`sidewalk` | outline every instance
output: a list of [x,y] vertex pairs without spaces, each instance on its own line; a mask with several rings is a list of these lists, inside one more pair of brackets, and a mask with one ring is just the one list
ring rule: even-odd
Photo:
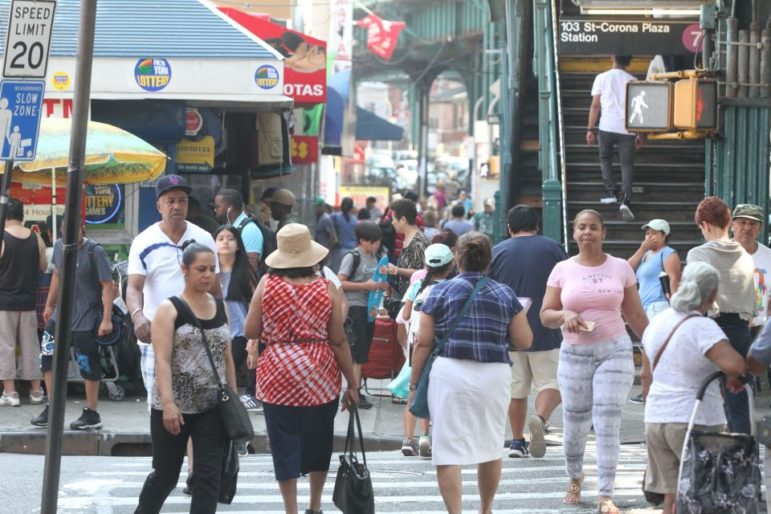
[[[118,403],[105,398],[100,398],[99,409],[104,427],[98,431],[79,432],[68,430],[69,423],[78,417],[84,405],[83,397],[72,397],[67,401],[63,445],[63,455],[137,456],[151,454],[151,443],[149,431],[149,416],[145,398],[128,398]],[[404,406],[392,403],[390,395],[385,388],[388,380],[369,380],[369,398],[374,405],[372,409],[359,411],[367,450],[394,450],[400,448],[403,436],[402,421]],[[46,429],[33,427],[29,421],[41,411],[41,406],[29,404],[27,398],[23,395],[21,407],[0,407],[0,452],[42,454],[45,450]],[[624,407],[621,435],[622,444],[643,443],[643,422],[644,406],[628,403]],[[268,448],[264,418],[261,413],[250,413],[256,435],[251,445],[255,453],[269,452]],[[547,438],[547,445],[561,445],[562,410],[558,407],[550,419],[552,431]],[[342,449],[346,435],[348,416],[347,412],[338,414],[335,420],[336,449]],[[756,420],[771,413],[769,389],[764,382],[764,389],[756,401]],[[639,386],[634,386],[631,397],[639,393]],[[506,440],[510,440],[510,431],[507,426]],[[532,396],[529,409],[533,410]]]

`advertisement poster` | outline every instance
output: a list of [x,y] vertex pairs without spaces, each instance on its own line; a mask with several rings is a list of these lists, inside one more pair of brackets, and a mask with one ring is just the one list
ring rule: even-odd
[[326,99],[326,42],[314,38],[271,22],[262,16],[238,10],[234,8],[222,7],[221,11],[268,44],[285,57],[284,66],[284,94],[295,100],[296,104],[311,104],[324,103]]
[[360,208],[366,206],[366,199],[371,196],[377,198],[376,206],[383,210],[390,204],[390,190],[388,187],[372,186],[351,186],[341,185],[338,190],[338,201],[343,198],[348,197],[352,198],[356,207]]

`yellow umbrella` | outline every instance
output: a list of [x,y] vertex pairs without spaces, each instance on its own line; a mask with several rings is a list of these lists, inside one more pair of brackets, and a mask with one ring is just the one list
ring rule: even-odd
[[[120,128],[104,123],[89,121],[85,160],[85,183],[95,185],[125,184],[151,181],[161,175],[165,169],[167,158],[165,154],[138,137]],[[60,186],[66,185],[66,173],[56,173],[56,171],[66,171],[69,163],[69,151],[71,128],[71,119],[45,118],[42,120],[35,161],[16,162],[13,180],[17,182],[50,186],[54,183]]]

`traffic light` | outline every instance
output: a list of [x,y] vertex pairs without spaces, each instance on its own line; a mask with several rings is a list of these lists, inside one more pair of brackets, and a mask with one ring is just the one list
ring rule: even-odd
[[626,87],[626,102],[625,121],[627,130],[633,132],[665,132],[672,129],[672,88],[670,83],[666,81],[629,81]]
[[715,130],[717,125],[717,83],[713,80],[707,80],[696,78],[690,78],[676,81],[674,87],[674,126],[681,130]]

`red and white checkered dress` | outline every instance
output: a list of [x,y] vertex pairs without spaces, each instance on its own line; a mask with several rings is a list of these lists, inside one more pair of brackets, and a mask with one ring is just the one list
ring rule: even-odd
[[256,396],[260,400],[269,404],[293,406],[311,406],[329,403],[339,395],[341,388],[341,374],[328,341],[328,324],[332,311],[332,303],[327,290],[328,281],[321,277],[307,284],[297,285],[288,283],[280,276],[270,275],[265,286],[262,303],[263,329],[261,339],[267,347],[258,359]]

